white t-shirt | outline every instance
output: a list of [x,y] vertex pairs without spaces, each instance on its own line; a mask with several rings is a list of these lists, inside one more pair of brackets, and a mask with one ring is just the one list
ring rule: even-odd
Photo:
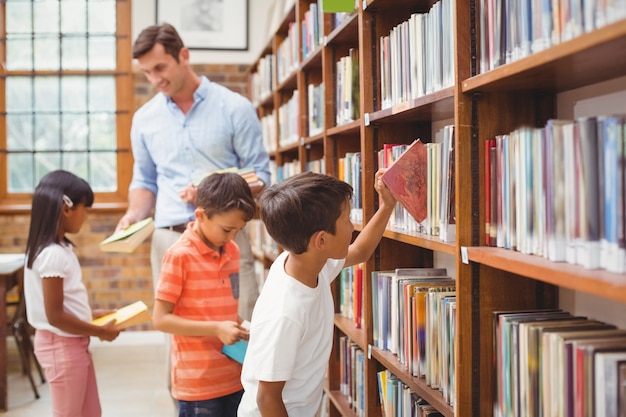
[[256,401],[259,380],[266,381],[286,381],[282,394],[289,416],[302,417],[314,416],[320,405],[326,370],[332,346],[334,315],[334,307],[330,284],[341,270],[346,260],[329,259],[319,275],[317,288],[311,288],[306,286],[287,274],[283,268],[289,253],[283,251],[272,265],[267,279],[255,305],[251,321],[250,339],[242,370],[242,383],[245,391],[238,410],[238,417],[260,416]]
[[73,337],[77,335],[64,332],[49,324],[45,311],[42,284],[43,279],[60,276],[63,280],[64,302],[64,309],[71,314],[84,321],[92,321],[92,313],[89,303],[87,291],[82,281],[82,274],[79,262],[70,244],[51,244],[42,250],[35,260],[32,269],[25,268],[24,281],[24,288],[28,321],[35,328],[48,330],[59,335]]

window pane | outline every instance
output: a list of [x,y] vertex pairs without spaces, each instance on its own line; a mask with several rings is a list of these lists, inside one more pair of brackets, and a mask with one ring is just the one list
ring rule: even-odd
[[62,114],[62,151],[87,151],[89,129],[87,121],[87,114]]
[[59,84],[59,77],[53,76],[42,76],[34,78],[34,87],[35,91],[34,108],[35,112],[42,112],[47,111],[58,112],[59,110],[60,99]]
[[25,115],[7,115],[7,149],[10,151],[22,150],[33,151],[33,114],[27,114]]
[[6,44],[7,61],[6,65],[8,70],[31,70],[33,65],[32,40],[28,37],[8,36]]
[[25,112],[23,111],[31,112],[33,107],[32,100],[32,79],[29,77],[7,77],[6,82],[6,106],[8,112]]
[[[46,153],[42,154],[34,154],[34,166],[35,171],[34,173],[36,183],[45,175],[50,172],[59,169],[61,166],[61,153]],[[34,182],[32,186],[34,190],[35,184]]]
[[89,83],[89,112],[99,111],[114,112],[116,108],[115,83],[115,78],[112,76],[100,76],[96,77],[91,77],[88,79]]
[[87,25],[86,10],[86,0],[63,0],[61,3],[61,32],[65,34],[70,33],[76,33],[85,34]]
[[57,34],[60,32],[59,17],[59,1],[55,0],[39,0],[35,2],[34,13],[34,33],[44,34],[42,33],[53,34]]
[[92,34],[96,33],[103,34],[115,34],[116,30],[116,7],[115,0],[92,0],[88,2],[89,10],[89,16],[88,20],[89,24],[88,32]]
[[91,37],[88,39],[89,45],[89,69],[94,70],[111,70],[116,68],[116,49],[115,45],[116,40],[114,36],[108,36],[106,37]]
[[61,78],[61,89],[62,93],[61,98],[61,107],[62,111],[83,112],[83,113],[87,111],[87,91],[86,87],[87,77],[83,76],[68,76]]
[[116,139],[116,119],[115,114],[109,113],[97,113],[93,114],[90,114],[89,120],[90,142],[90,148],[94,150],[115,150],[117,146]]
[[82,178],[87,180],[89,176],[88,175],[88,154],[84,153],[64,153],[63,158],[62,169],[69,171]]
[[91,174],[88,181],[95,192],[113,192],[117,190],[117,157],[115,152],[95,152],[90,154]]
[[56,150],[60,149],[60,139],[59,135],[60,129],[59,115],[35,115],[35,151],[52,150]]
[[67,70],[87,70],[87,40],[82,37],[63,37],[61,46],[62,50],[62,69]]
[[56,70],[60,69],[60,60],[59,41],[58,36],[53,38],[49,37],[36,38],[34,41],[34,70]]
[[26,33],[30,34],[32,30],[31,2],[18,2],[10,1],[6,3],[6,29],[7,33]]
[[34,188],[33,167],[33,154],[10,154],[7,156],[8,164],[8,182],[7,186],[9,192],[17,193],[32,192]]

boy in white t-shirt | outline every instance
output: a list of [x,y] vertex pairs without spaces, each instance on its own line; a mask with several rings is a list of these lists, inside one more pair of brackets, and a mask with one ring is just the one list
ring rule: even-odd
[[242,381],[245,391],[238,410],[238,417],[265,416],[278,417],[282,416],[303,417],[314,416],[320,407],[325,374],[332,346],[334,308],[330,285],[342,268],[366,261],[379,243],[396,202],[380,178],[384,170],[376,172],[375,187],[382,198],[379,209],[351,244],[354,228],[350,218],[350,205],[353,191],[350,185],[333,177],[308,172],[297,175],[270,187],[260,196],[261,217],[270,235],[285,251],[274,261],[252,315],[249,344],[243,366]]

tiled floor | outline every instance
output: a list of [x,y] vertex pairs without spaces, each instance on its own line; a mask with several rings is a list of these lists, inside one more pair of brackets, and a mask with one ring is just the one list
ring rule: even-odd
[[[165,384],[164,337],[160,332],[130,332],[123,332],[113,343],[103,342],[92,338],[91,347],[94,359],[103,413],[103,417],[129,417],[133,416],[158,417],[172,417],[178,415]],[[29,417],[50,415],[50,397],[47,383],[39,384],[38,388],[41,398],[36,400],[26,376],[21,374],[21,367],[17,351],[12,343],[13,339],[9,336],[8,341],[9,352],[8,361],[8,412],[0,413],[0,417]],[[39,378],[34,371],[33,376]],[[41,381],[36,379],[37,384]]]

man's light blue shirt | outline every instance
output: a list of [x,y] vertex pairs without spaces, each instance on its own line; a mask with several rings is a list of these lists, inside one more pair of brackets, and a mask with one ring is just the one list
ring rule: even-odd
[[135,112],[131,129],[131,140],[134,160],[133,177],[129,189],[142,188],[152,191],[156,196],[155,227],[165,227],[185,223],[193,219],[194,205],[183,202],[178,194],[193,180],[210,171],[232,167],[253,167],[258,176],[268,186],[270,182],[269,157],[263,146],[261,127],[254,107],[246,98],[202,76],[200,85],[194,93],[194,104],[186,116],[170,98],[159,93]]

